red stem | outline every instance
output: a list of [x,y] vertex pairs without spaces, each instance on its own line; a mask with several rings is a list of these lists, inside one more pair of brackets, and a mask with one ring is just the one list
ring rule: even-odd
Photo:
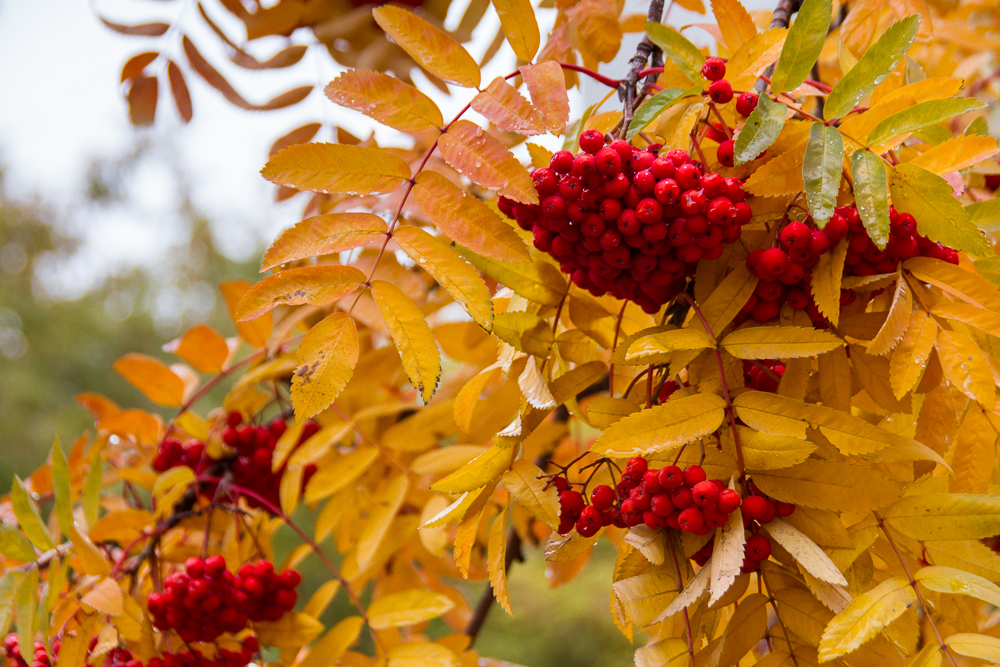
[[616,88],[620,85],[621,81],[609,78],[587,68],[573,64],[560,62],[559,64],[562,68],[585,74],[595,80],[612,88]]

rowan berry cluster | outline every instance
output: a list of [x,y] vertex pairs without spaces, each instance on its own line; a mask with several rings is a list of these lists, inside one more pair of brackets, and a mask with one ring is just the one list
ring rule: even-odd
[[658,144],[639,149],[620,139],[606,146],[603,133],[588,129],[579,136],[580,154],[560,151],[552,156],[549,167],[534,170],[532,176],[541,204],[524,205],[502,197],[497,201],[501,211],[533,234],[535,247],[553,256],[577,285],[597,296],[608,294],[633,301],[651,314],[680,292],[700,259],[717,259],[727,244],[735,243],[752,214],[739,179],[705,172],[705,167],[683,150],[662,151]]
[[[737,326],[750,318],[761,324],[777,318],[782,305],[787,304],[797,310],[805,310],[815,324],[825,325],[826,319],[819,310],[813,298],[811,288],[812,270],[820,258],[843,240],[848,244],[844,265],[844,276],[870,276],[895,271],[901,262],[916,256],[931,257],[958,264],[957,252],[918,234],[913,216],[890,207],[890,234],[885,248],[881,251],[871,239],[855,206],[836,208],[834,214],[822,230],[813,228],[811,216],[803,222],[791,221],[783,227],[777,237],[778,247],[754,250],[747,258],[746,265],[750,272],[760,280],[755,291],[734,321]],[[849,305],[857,299],[855,290],[845,289],[841,291],[840,305]]]
[[11,662],[14,667],[47,667],[51,667],[54,660],[58,658],[58,654],[61,642],[57,639],[53,641],[52,650],[53,654],[50,658],[44,643],[36,640],[33,646],[33,652],[29,659],[21,653],[16,633],[10,633],[4,639],[2,652]]
[[265,561],[243,565],[238,576],[227,570],[225,559],[217,555],[204,559],[195,557],[188,559],[183,572],[175,572],[166,578],[163,591],[148,594],[148,607],[155,626],[161,630],[174,629],[185,642],[212,641],[224,633],[236,633],[246,627],[248,621],[275,621],[294,607],[297,595],[294,589],[300,581],[300,574],[287,570],[276,576],[271,564]]
[[779,360],[760,360],[758,364],[748,361],[743,361],[744,378],[745,386],[751,389],[771,393],[776,392],[780,381],[786,369],[785,365]]
[[[705,94],[715,104],[721,105],[729,103],[733,98],[735,94],[729,81],[725,79],[726,65],[723,59],[716,57],[706,59],[701,71],[704,78],[711,82]],[[705,127],[702,137],[718,142],[717,159],[724,167],[734,167],[734,153],[735,145],[731,131],[719,125],[710,124]],[[758,103],[758,96],[751,92],[742,92],[736,99],[736,111],[744,117],[748,117],[754,110]]]
[[190,652],[172,653],[164,653],[162,658],[154,657],[148,661],[148,667],[244,667],[251,662],[259,647],[256,637],[250,636],[242,641],[241,650],[237,651],[224,648],[220,648],[215,658],[209,658],[193,648]]

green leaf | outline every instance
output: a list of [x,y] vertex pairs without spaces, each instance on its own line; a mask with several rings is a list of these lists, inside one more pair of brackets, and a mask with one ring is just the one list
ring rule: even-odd
[[827,99],[824,109],[826,116],[830,118],[839,118],[844,116],[863,98],[869,94],[892,73],[906,53],[917,34],[920,19],[918,15],[913,15],[893,24],[859,60],[857,64],[836,84]]
[[989,243],[975,225],[969,213],[953,195],[952,186],[942,177],[914,164],[900,164],[894,168],[890,185],[894,206],[898,211],[912,214],[916,220],[918,231],[931,240],[939,242],[949,247],[979,256],[990,256],[994,254]]
[[100,452],[95,453],[91,460],[91,466],[87,476],[84,482],[82,496],[82,507],[85,520],[89,526],[93,526],[99,518],[99,501],[102,477],[102,463]]
[[36,557],[35,551],[31,543],[21,532],[15,524],[6,522],[0,522],[0,553],[7,557],[17,561],[26,562],[33,561]]
[[31,567],[20,581],[15,593],[14,598],[17,621],[17,638],[20,646],[33,646],[35,636],[40,626],[38,614],[38,593],[39,575],[37,567]]
[[54,443],[51,454],[51,468],[53,479],[53,491],[55,499],[55,509],[60,527],[63,533],[69,534],[73,526],[71,486],[68,465],[57,438]]
[[978,259],[973,262],[977,271],[992,284],[1000,287],[1000,258],[990,258],[988,259]]
[[885,167],[881,157],[864,149],[858,149],[851,156],[851,168],[854,181],[854,193],[859,212],[869,236],[880,250],[887,246],[890,223],[887,193],[887,177]]
[[868,135],[866,145],[875,146],[883,143],[902,134],[912,132],[982,107],[986,105],[977,100],[965,98],[944,98],[921,102],[890,116],[878,124]]
[[803,165],[803,175],[804,187],[810,211],[819,228],[823,228],[833,215],[842,178],[844,144],[839,129],[817,121],[811,128],[809,140],[806,147]]
[[29,496],[28,492],[21,479],[15,475],[11,490],[11,498],[13,509],[22,530],[29,540],[38,548],[44,550],[55,549],[55,544],[49,532],[42,522],[40,515],[36,506]]
[[1000,231],[1000,198],[993,198],[971,204],[965,207],[965,210],[969,215],[973,223],[981,230],[993,232]]
[[662,49],[665,55],[675,62],[678,66],[693,83],[700,83],[702,79],[700,70],[706,58],[696,46],[675,30],[662,24],[647,21],[645,25],[646,33],[652,42]]
[[932,146],[935,146],[954,138],[954,135],[948,130],[942,126],[938,125],[932,125],[914,132],[914,136],[924,142]]
[[965,136],[977,135],[982,136],[990,136],[988,124],[985,118],[980,116],[974,119],[968,126],[964,132]]
[[775,141],[783,128],[786,117],[786,106],[780,103],[774,102],[766,95],[761,95],[757,106],[747,120],[735,142],[734,155],[736,165],[743,164],[756,158]]
[[832,12],[832,0],[805,0],[800,8],[782,49],[776,68],[771,80],[771,88],[774,94],[794,89],[803,83],[818,59],[828,33]]
[[13,619],[15,594],[21,582],[25,575],[24,571],[12,570],[7,570],[0,578],[0,635],[5,636],[8,632]]
[[674,88],[662,90],[640,106],[630,122],[626,137],[628,141],[632,140],[662,112],[673,105],[682,98],[700,94],[701,85],[685,90]]

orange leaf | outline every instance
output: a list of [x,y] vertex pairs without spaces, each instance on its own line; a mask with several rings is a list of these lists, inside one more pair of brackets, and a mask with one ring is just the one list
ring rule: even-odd
[[123,612],[123,594],[116,581],[110,578],[105,578],[98,583],[81,598],[81,602],[99,612],[112,616],[120,616]]
[[210,85],[221,93],[230,103],[239,108],[250,111],[264,111],[280,109],[296,104],[307,96],[312,90],[313,86],[304,86],[292,89],[273,98],[267,102],[258,105],[249,102],[239,94],[217,70],[203,57],[190,39],[185,35],[182,42],[185,53],[193,69]]
[[738,48],[758,34],[754,21],[739,0],[711,0],[711,7],[717,21],[725,43],[731,52],[735,52]]
[[336,253],[363,245],[387,232],[387,226],[384,220],[378,216],[368,213],[332,213],[308,218],[282,233],[266,253],[261,266],[261,272],[268,270],[285,263],[309,257]]
[[291,131],[275,140],[268,152],[268,157],[273,156],[281,150],[289,146],[310,141],[316,134],[322,126],[320,123],[309,123]]
[[120,24],[109,21],[99,16],[99,20],[108,28],[120,34],[131,36],[158,37],[166,33],[170,26],[169,24],[161,22],[154,22],[129,26],[129,25]]
[[293,377],[291,395],[297,421],[301,422],[324,410],[335,400],[350,379],[358,360],[359,350],[358,334],[353,319],[346,313],[339,312],[331,315],[313,327],[303,339],[296,353],[297,368]]
[[134,56],[127,61],[123,67],[120,81],[123,83],[128,80],[140,76],[146,67],[154,61],[160,54],[156,52],[144,52]]
[[328,84],[324,90],[328,98],[335,103],[360,112],[377,121],[402,132],[415,134],[440,128],[444,123],[441,112],[432,100],[413,86],[380,72],[356,69],[345,72]]
[[150,444],[158,442],[163,427],[158,417],[139,409],[127,409],[102,418],[97,425],[98,430],[122,437],[130,437],[143,444]]
[[150,125],[154,123],[158,96],[158,81],[156,77],[139,77],[134,79],[129,87],[126,97],[129,109],[130,120],[133,125],[140,126]]
[[545,131],[544,122],[539,112],[512,86],[501,77],[497,77],[470,102],[473,109],[492,122],[500,129],[527,135],[541,134]]
[[179,406],[183,402],[184,386],[183,380],[161,362],[146,355],[135,353],[131,353],[123,356],[115,362],[113,368],[131,384],[137,388],[156,404],[164,406]]
[[99,421],[120,412],[121,408],[110,399],[99,394],[87,392],[75,395],[75,400],[89,411],[95,420]]
[[499,17],[503,31],[516,56],[523,61],[529,62],[534,58],[540,43],[540,37],[538,25],[530,0],[493,0],[493,4]]
[[290,186],[302,190],[309,190],[326,193],[361,194],[379,194],[393,191],[411,176],[410,168],[403,159],[385,150],[340,144],[318,143],[293,145],[271,157],[260,172],[265,178],[277,184]]
[[312,266],[286,270],[265,278],[251,287],[241,300],[236,312],[236,319],[241,322],[253,319],[269,311],[279,304],[291,305],[308,304],[320,307],[330,304],[353,291],[366,279],[364,274],[356,268],[347,266]]
[[460,119],[450,127],[447,133],[440,137],[439,144],[441,153],[448,164],[478,184],[525,204],[538,204],[538,196],[530,175],[498,139],[470,121]]
[[469,53],[455,40],[426,21],[411,12],[394,6],[386,5],[373,10],[372,13],[376,21],[393,41],[411,56],[421,66],[433,75],[447,82],[466,87],[478,88],[481,82],[481,75],[479,67]]
[[196,369],[205,373],[216,373],[221,371],[229,356],[229,347],[224,338],[211,328],[204,324],[198,324],[191,328],[181,337],[163,346],[163,350],[174,354],[183,359]]
[[189,91],[182,72],[173,60],[168,61],[168,77],[172,95],[173,95],[178,112],[183,122],[188,123],[193,116],[193,109]]
[[523,78],[535,107],[542,116],[547,128],[556,133],[561,133],[565,128],[569,118],[570,109],[568,96],[566,90],[566,80],[562,68],[557,62],[547,61],[536,65],[528,65],[518,68]]
[[465,194],[462,189],[437,172],[427,170],[417,175],[413,195],[417,203],[431,221],[456,242],[469,248],[476,252],[501,261],[523,262],[530,259],[525,244],[513,229],[501,220],[492,210],[476,197]]
[[236,317],[236,310],[241,299],[251,286],[249,282],[242,280],[232,280],[221,283],[219,287],[238,333],[247,343],[254,347],[264,347],[270,335],[272,327],[272,315],[267,313],[251,321],[245,322],[238,321]]

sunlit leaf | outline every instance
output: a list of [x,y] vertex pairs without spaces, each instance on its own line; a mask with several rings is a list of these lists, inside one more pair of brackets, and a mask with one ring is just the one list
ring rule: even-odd
[[355,110],[401,132],[416,134],[442,128],[444,123],[440,110],[432,100],[413,86],[381,72],[361,69],[354,69],[344,72],[326,86],[324,92],[331,101],[344,107]]
[[481,81],[480,69],[476,62],[460,44],[450,37],[410,11],[394,6],[382,6],[373,10],[372,14],[379,25],[389,37],[430,73],[447,82],[466,87],[478,88]]
[[334,313],[313,327],[303,339],[296,353],[297,368],[292,380],[291,398],[298,420],[302,421],[325,409],[336,399],[351,377],[358,360],[359,350],[358,334],[353,319],[345,313]]
[[280,305],[290,305],[307,304],[320,307],[328,305],[349,294],[365,281],[365,275],[357,268],[346,266],[310,266],[282,271],[267,277],[255,284],[243,295],[235,314],[238,321],[243,322],[254,319]]

